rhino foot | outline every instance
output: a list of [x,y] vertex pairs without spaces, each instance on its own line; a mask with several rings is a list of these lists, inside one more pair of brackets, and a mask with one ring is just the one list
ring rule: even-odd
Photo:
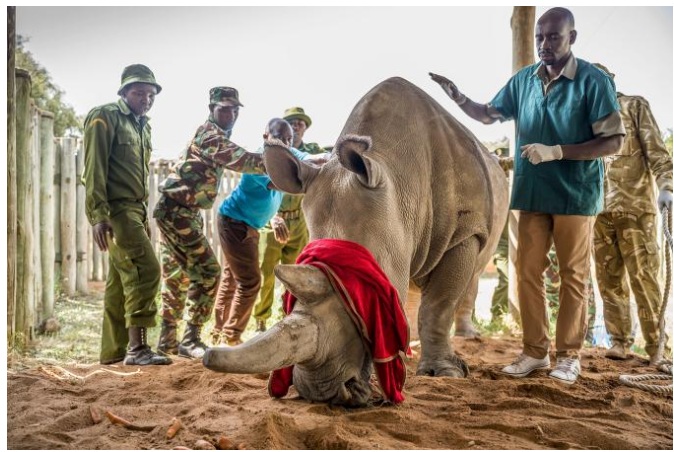
[[417,375],[426,376],[442,376],[456,378],[463,378],[468,376],[470,372],[467,365],[462,359],[455,355],[450,355],[445,358],[433,359],[423,359],[421,360],[417,369]]

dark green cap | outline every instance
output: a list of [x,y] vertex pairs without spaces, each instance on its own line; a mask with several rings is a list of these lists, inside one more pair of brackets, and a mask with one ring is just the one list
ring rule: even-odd
[[127,86],[133,83],[145,83],[154,85],[157,90],[157,94],[161,92],[162,88],[156,81],[153,73],[147,66],[140,64],[133,64],[124,68],[121,79],[121,85],[118,91],[118,95],[121,95],[123,89]]
[[289,121],[293,119],[299,119],[303,120],[306,124],[308,129],[311,126],[312,122],[309,116],[307,115],[302,107],[292,107],[285,110],[283,117],[284,120]]
[[238,92],[235,88],[227,87],[215,87],[210,90],[209,94],[210,100],[210,104],[222,106],[227,107],[239,106],[243,107],[243,104],[239,100],[239,96]]

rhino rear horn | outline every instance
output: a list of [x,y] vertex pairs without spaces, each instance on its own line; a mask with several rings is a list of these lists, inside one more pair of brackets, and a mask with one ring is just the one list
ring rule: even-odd
[[377,188],[383,181],[380,165],[369,156],[365,154],[372,146],[372,140],[369,136],[345,135],[338,140],[335,146],[335,153],[343,167],[356,174],[359,181],[367,188]]
[[266,170],[275,187],[282,191],[294,194],[305,193],[309,184],[321,169],[315,166],[301,161],[287,149],[281,146],[269,143],[265,143],[263,157]]
[[278,265],[275,269],[275,274],[283,283],[288,290],[300,300],[306,303],[310,303],[322,300],[333,290],[327,278],[320,270],[313,266],[309,265]]

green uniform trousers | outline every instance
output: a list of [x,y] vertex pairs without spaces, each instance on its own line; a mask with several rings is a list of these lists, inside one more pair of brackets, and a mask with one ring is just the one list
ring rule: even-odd
[[162,197],[158,202],[153,214],[161,234],[161,261],[163,276],[162,293],[162,317],[165,322],[174,325],[182,318],[186,306],[189,324],[200,326],[207,322],[211,315],[220,278],[221,267],[213,250],[203,231],[203,218],[199,209],[182,207],[168,198]]
[[[651,357],[656,353],[659,336],[658,322],[662,297],[657,276],[660,264],[656,234],[656,215],[651,213],[638,215],[616,212],[604,212],[598,216],[594,231],[594,247],[597,279],[604,305],[604,316],[606,328],[614,343],[620,343],[629,348],[634,342],[630,309],[629,288],[631,286],[638,309],[638,317],[646,344],[645,350]],[[627,282],[629,274],[629,286]]]
[[509,312],[508,291],[508,253],[509,249],[508,236],[508,224],[506,223],[500,238],[493,258],[493,262],[496,268],[498,275],[498,283],[494,290],[491,306],[492,321],[501,318]]
[[262,281],[260,296],[254,308],[253,315],[258,320],[268,320],[271,316],[274,296],[275,276],[273,270],[278,263],[285,264],[294,264],[299,255],[308,242],[309,236],[305,221],[304,214],[300,213],[298,218],[284,220],[289,230],[289,241],[285,244],[281,244],[275,239],[273,231],[267,227],[263,228],[260,232],[259,252]]
[[115,239],[108,239],[109,249],[109,268],[104,299],[104,311],[100,360],[107,361],[125,357],[128,341],[128,328],[132,326],[149,327],[155,326],[156,322],[155,317],[157,310],[155,299],[161,279],[161,270],[147,233],[147,214],[146,207],[142,202],[110,202],[110,221]]

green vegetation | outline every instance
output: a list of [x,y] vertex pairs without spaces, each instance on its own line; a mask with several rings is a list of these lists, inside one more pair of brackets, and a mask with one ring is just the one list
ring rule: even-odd
[[31,97],[38,108],[52,112],[54,115],[54,136],[59,137],[81,133],[83,129],[82,124],[82,118],[78,117],[73,107],[65,103],[63,99],[65,93],[53,82],[48,70],[37,62],[31,52],[27,51],[25,45],[30,39],[19,35],[17,37],[16,60],[16,67],[26,69],[31,76],[32,84]]

